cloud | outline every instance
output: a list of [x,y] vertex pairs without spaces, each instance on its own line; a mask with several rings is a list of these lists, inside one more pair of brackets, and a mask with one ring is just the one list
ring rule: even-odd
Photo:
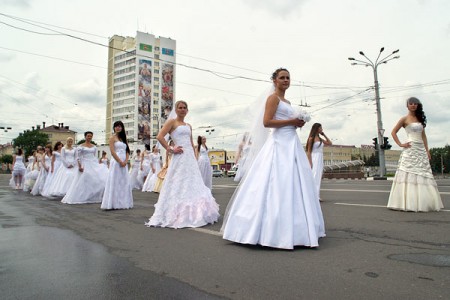
[[97,79],[92,79],[87,81],[76,83],[72,85],[65,87],[61,88],[61,92],[66,95],[64,96],[72,102],[79,104],[88,104],[93,105],[97,107],[101,106],[101,107],[105,106],[106,100],[106,92]]
[[254,9],[258,9],[267,11],[268,13],[276,15],[280,17],[284,17],[289,15],[294,12],[300,10],[300,7],[308,0],[281,0],[277,1],[269,0],[244,0],[243,2],[250,7]]
[[10,6],[24,8],[29,8],[31,5],[32,0],[0,0],[0,4],[2,7],[5,6]]
[[13,60],[13,58],[14,60],[16,56],[15,54],[5,53],[0,53],[0,62],[9,62]]

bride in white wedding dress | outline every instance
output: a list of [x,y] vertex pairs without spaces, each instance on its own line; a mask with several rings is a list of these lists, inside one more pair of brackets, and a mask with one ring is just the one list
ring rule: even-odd
[[[173,154],[172,159],[165,177],[158,201],[155,205],[155,211],[153,215],[145,225],[149,226],[178,228],[191,227],[200,227],[217,221],[219,217],[219,207],[212,195],[210,189],[204,184],[195,155],[192,137],[192,130],[190,125],[183,121],[188,111],[187,103],[183,101],[177,101],[174,106],[177,118],[167,120],[160,132],[158,133],[157,138],[161,145],[168,151]],[[175,147],[170,146],[164,138],[168,132],[175,144]]]
[[[400,119],[392,131],[392,136],[394,140],[403,150],[400,157],[398,167],[392,185],[387,207],[393,210],[411,211],[418,212],[439,211],[444,207],[431,168],[429,161],[431,157],[428,147],[427,138],[425,133],[426,121],[426,117],[421,103],[418,98],[411,97],[407,101],[408,114]],[[398,131],[403,127],[407,134],[407,142],[401,143],[397,135]]]
[[258,137],[251,133],[252,144],[249,157],[246,158],[246,164],[251,158],[252,151],[255,156],[228,205],[222,228],[223,238],[235,242],[245,244],[257,244],[270,247],[286,249],[292,249],[297,246],[317,247],[319,238],[325,236],[324,222],[311,168],[303,147],[297,135],[296,129],[303,126],[305,122],[295,117],[295,113],[289,101],[283,97],[290,84],[290,73],[285,69],[277,69],[272,76],[275,90],[268,97],[264,103],[265,107],[256,126],[273,129],[259,150],[253,148],[258,146]]

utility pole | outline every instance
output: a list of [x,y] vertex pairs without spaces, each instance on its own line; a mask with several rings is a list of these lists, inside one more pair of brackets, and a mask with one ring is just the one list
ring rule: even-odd
[[378,144],[379,168],[380,177],[384,177],[386,174],[386,169],[384,148],[384,130],[382,120],[380,98],[378,77],[377,73],[377,69],[379,65],[384,64],[391,60],[401,58],[397,55],[398,56],[390,57],[400,51],[396,50],[390,54],[382,59],[379,59],[381,54],[384,50],[384,47],[382,47],[379,52],[377,59],[373,62],[365,55],[363,51],[360,51],[359,54],[364,57],[364,60],[356,59],[352,57],[349,57],[348,60],[352,61],[351,65],[362,65],[367,67],[369,66],[373,69],[374,79],[374,84],[375,96],[377,115],[377,130]]

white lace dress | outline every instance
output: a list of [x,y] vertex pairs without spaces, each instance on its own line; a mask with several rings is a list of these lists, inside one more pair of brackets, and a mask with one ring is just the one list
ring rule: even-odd
[[[319,238],[325,236],[325,230],[323,217],[309,161],[293,125],[274,129],[252,163],[245,176],[241,179],[240,183],[228,205],[222,229],[224,239],[244,244],[257,244],[276,248],[291,249],[295,246],[299,245],[311,247],[317,247]],[[293,118],[294,110],[288,103],[280,101],[273,119],[282,120]]]
[[[128,166],[122,167],[120,165],[114,158],[112,158],[110,164],[109,172],[101,205],[101,209],[105,210],[116,209],[129,209],[133,207],[133,202],[132,189],[130,184],[130,180],[128,172]],[[122,161],[126,161],[126,144],[120,141],[116,141],[114,144],[114,148],[116,153]]]
[[61,165],[55,173],[51,183],[46,194],[53,197],[62,197],[66,194],[74,180],[78,172],[78,166],[76,160],[76,151],[74,148],[70,149],[63,147],[61,151]]
[[159,154],[151,153],[150,155],[150,159],[152,167],[156,170],[153,173],[151,167],[150,170],[144,183],[142,188],[142,192],[153,192],[157,179],[157,175],[161,169],[161,157]]
[[173,155],[162,187],[158,201],[155,205],[155,212],[146,225],[153,226],[177,228],[192,227],[200,227],[217,221],[219,217],[219,207],[212,195],[210,190],[204,184],[200,173],[191,142],[191,131],[189,125],[180,125],[170,134],[176,146],[183,146],[183,153]]
[[212,189],[212,168],[210,162],[210,160],[208,154],[209,150],[207,149],[202,145],[200,147],[200,152],[198,158],[198,164],[203,181],[206,186],[210,189]]
[[142,170],[139,167],[138,178],[138,179],[142,186],[143,185],[145,180],[151,170],[151,162],[150,153],[147,151],[145,149],[143,153]]
[[131,167],[130,174],[130,182],[132,189],[137,189],[141,190],[142,188],[142,184],[139,180],[138,175],[140,168],[141,160],[139,156],[136,156]]
[[407,141],[411,143],[411,148],[403,148],[399,161],[398,168],[395,175],[392,186],[387,207],[394,210],[412,211],[417,212],[438,211],[444,207],[432,173],[426,150],[423,143],[422,135],[423,127],[420,122],[412,123],[405,127],[407,135]]
[[314,142],[311,154],[312,162],[312,171],[314,178],[317,194],[320,199],[320,191],[321,183],[323,172],[324,165],[323,162],[323,149],[324,145],[323,142],[317,141],[318,142]]
[[77,164],[75,168],[77,171],[76,175],[69,189],[61,202],[67,204],[75,204],[98,203],[102,202],[103,193],[105,188],[108,171],[98,163],[98,159],[96,158],[97,148],[94,146],[90,147],[80,146],[77,149],[77,158],[84,169],[83,172],[80,172]]
[[51,164],[51,157],[44,155],[38,160],[39,168],[39,173],[34,185],[31,191],[31,194],[36,196],[37,195],[41,195],[48,175],[48,171],[50,170]]
[[39,174],[38,165],[35,161],[36,160],[34,156],[30,156],[28,159],[28,163],[25,175],[25,180],[23,188],[23,192],[24,191],[28,192],[31,191],[34,185],[36,179]]
[[[10,186],[14,188],[18,187],[18,188],[22,190],[25,179],[25,175],[27,168],[26,168],[23,160],[23,156],[16,155],[15,160],[15,162],[13,166],[12,177],[10,181]],[[21,177],[21,180],[19,181],[18,177]]]

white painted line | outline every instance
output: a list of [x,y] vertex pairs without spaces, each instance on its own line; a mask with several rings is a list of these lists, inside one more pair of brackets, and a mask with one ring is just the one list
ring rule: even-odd
[[375,205],[363,204],[359,204],[343,203],[335,203],[333,204],[340,205],[354,206],[369,207],[374,207],[387,208],[387,206],[385,205]]
[[[374,193],[390,193],[390,190],[360,190],[342,189],[321,189],[321,191],[325,191],[340,192],[357,192]],[[439,192],[439,194],[444,195],[450,195],[450,192]]]
[[390,190],[386,191],[380,190],[360,190],[342,189],[321,189],[321,191],[325,191],[342,192],[365,192],[382,193],[390,193]]
[[187,228],[190,230],[202,233],[204,233],[208,234],[222,237],[222,234],[220,232],[206,229],[200,228]]
[[[344,203],[335,203],[333,204],[340,205],[352,206],[369,207],[374,207],[383,208],[387,208],[387,206],[383,205],[377,205],[361,204]],[[450,212],[450,210],[446,210],[444,209],[439,211],[446,212]]]
[[237,185],[213,185],[213,188],[232,188],[237,187]]

